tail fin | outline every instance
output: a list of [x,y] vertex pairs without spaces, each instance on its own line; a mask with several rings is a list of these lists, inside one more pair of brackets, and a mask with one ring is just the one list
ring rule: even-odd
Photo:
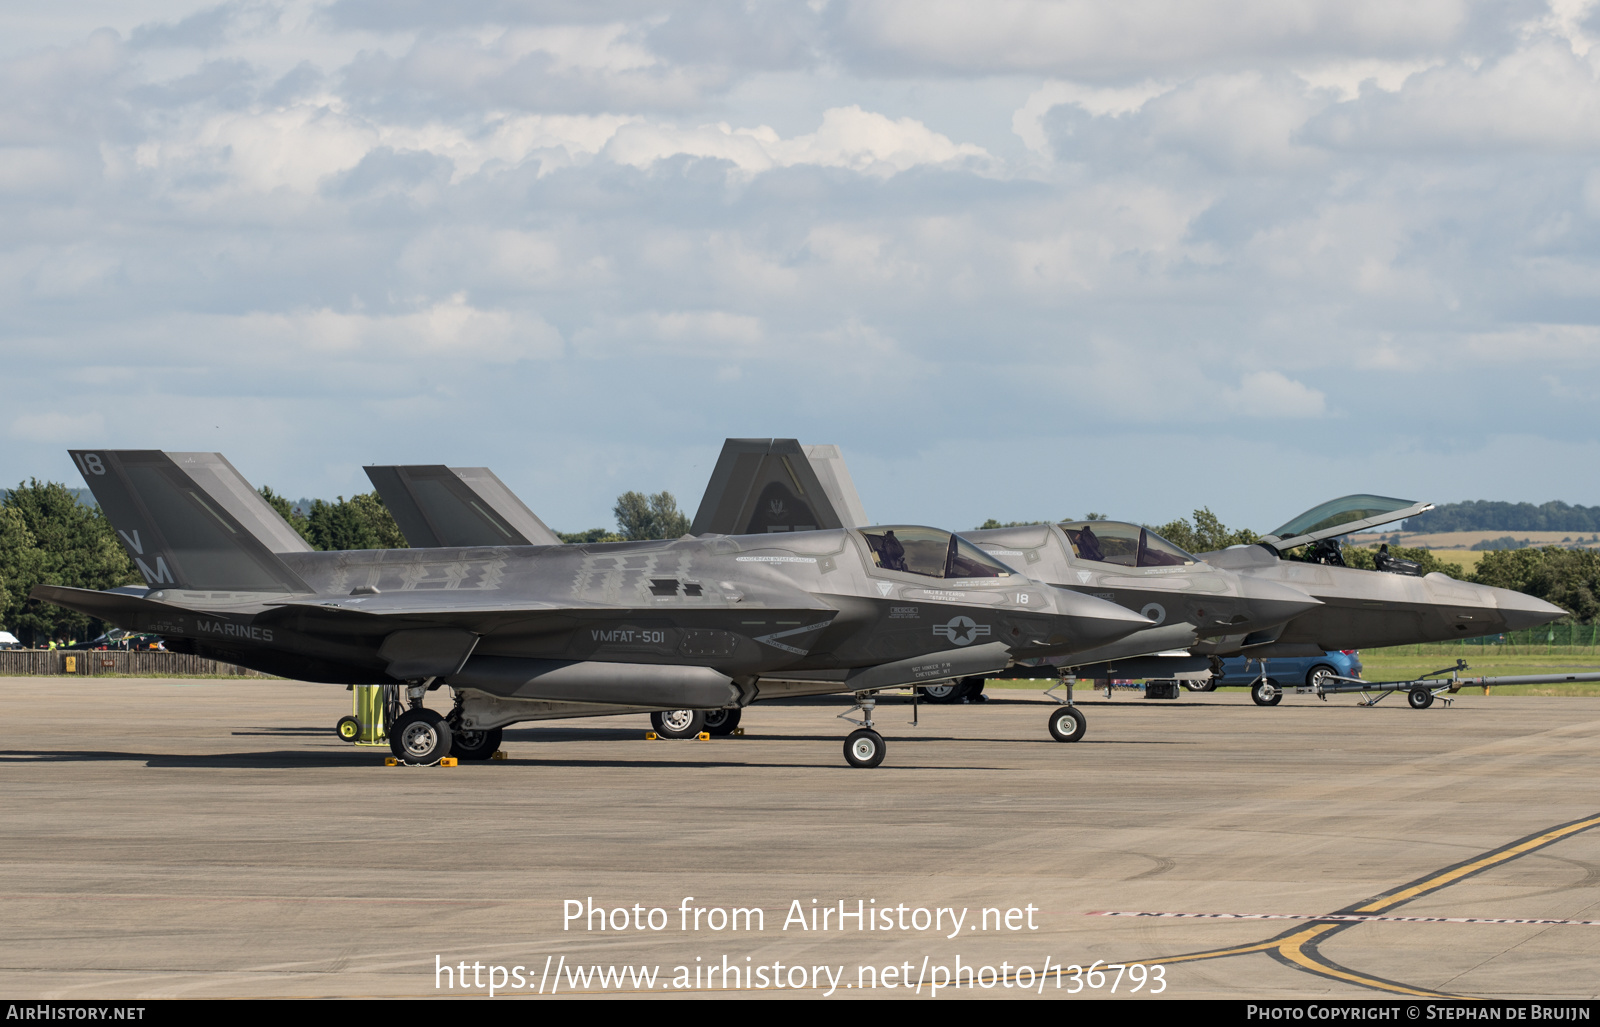
[[795,439],[727,439],[690,530],[692,534],[748,534],[861,526],[869,523],[838,447],[829,445],[803,446]]
[[146,582],[155,589],[166,585],[194,589],[260,592],[310,592],[310,588],[274,553],[309,551],[308,547],[220,454],[102,450],[69,452]]
[[560,545],[561,540],[487,468],[450,468],[440,465],[403,465],[395,466],[369,466],[364,468],[412,548],[539,545]]

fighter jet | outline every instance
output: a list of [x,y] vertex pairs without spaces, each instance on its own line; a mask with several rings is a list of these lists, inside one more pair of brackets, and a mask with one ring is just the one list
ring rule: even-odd
[[[1095,593],[1150,618],[1152,625],[1096,650],[1069,655],[1035,654],[1036,663],[1068,658],[1088,671],[1084,676],[1139,676],[1208,670],[1211,661],[1204,655],[1165,656],[1152,663],[1153,654],[1185,650],[1211,635],[1269,633],[1319,604],[1304,592],[1203,564],[1152,532],[1137,533],[1130,539],[1106,540],[1107,548],[1129,548],[1129,569],[1107,575],[1103,568],[1067,566],[1065,537],[1048,524],[961,534],[1020,571],[1070,590]],[[860,527],[869,523],[838,446],[806,446],[793,439],[726,439],[690,532],[787,531],[799,511],[810,521]],[[936,700],[959,699],[963,689],[959,684],[942,683],[923,690]]]
[[[1380,558],[1381,571],[1342,567],[1336,538],[1421,513],[1432,504],[1356,494],[1329,501],[1293,519],[1254,545],[1194,556],[1140,525],[1102,519],[961,532],[962,536],[1025,574],[1063,588],[1108,600],[1148,616],[1154,625],[1094,649],[1035,661],[1073,668],[1080,677],[1167,677],[1208,667],[1213,657],[1248,655],[1260,658],[1317,655],[1332,649],[1359,649],[1478,636],[1545,623],[1565,615],[1563,609],[1522,593],[1458,581],[1438,573],[1418,577],[1414,563]],[[754,460],[756,453],[809,453],[822,447],[803,447],[794,440],[728,440],[694,527],[714,532],[760,515],[760,498],[782,481],[770,458]],[[814,518],[840,517],[820,489],[806,492]],[[849,484],[849,474],[836,447],[829,447],[828,475]],[[1258,702],[1272,706],[1282,696],[1265,683],[1252,692]],[[1297,547],[1308,547],[1313,563],[1283,558]],[[858,500],[850,515],[865,521]],[[743,506],[726,499],[729,495],[744,497]]]
[[[1191,646],[1208,633],[1268,631],[1318,604],[1303,592],[1241,576],[1200,563],[1151,534],[1146,560],[1162,560],[1163,571],[1124,588],[1119,601],[1154,623],[1094,652],[1091,658],[1037,647],[1021,656],[1034,663],[1071,657],[1079,662],[1118,661],[1114,669],[1100,675],[1187,671],[1209,673],[1210,661],[1204,656],[1161,657],[1157,662],[1141,661],[1139,657]],[[837,446],[802,446],[794,439],[728,439],[724,445],[691,528],[709,533],[778,534],[826,527],[863,528],[869,522]],[[424,498],[434,522],[465,523],[469,512],[463,488],[472,488],[463,478],[453,490],[438,489]],[[396,482],[433,472],[429,467],[367,467],[367,472],[387,504],[410,503],[409,495],[394,493]],[[1015,566],[1050,568],[1034,549],[1003,549],[990,553]],[[965,687],[958,679],[924,684],[920,692],[932,701],[953,701]],[[724,734],[739,723],[740,710],[705,711],[705,728]],[[472,509],[493,508],[500,498],[485,492],[472,500]],[[1204,606],[1185,605],[1186,598],[1205,596]],[[464,539],[446,537],[445,544],[460,544]],[[682,721],[693,711],[675,711]],[[492,477],[485,468],[475,473]],[[1030,534],[1043,535],[1042,526]]]
[[[41,585],[30,596],[169,640],[168,646],[303,680],[365,684],[404,682],[412,707],[391,726],[392,750],[404,762],[430,763],[450,753],[484,759],[497,748],[502,727],[522,721],[668,709],[740,708],[765,695],[854,691],[860,727],[845,740],[845,761],[859,768],[879,765],[886,748],[871,719],[876,690],[1000,670],[1022,655],[1100,646],[1149,625],[1149,619],[1110,603],[1035,582],[952,533],[915,525],[573,546],[506,546],[313,553],[220,454],[97,450],[70,453],[150,589],[142,596]],[[452,687],[456,706],[445,716],[422,706],[427,689]]]

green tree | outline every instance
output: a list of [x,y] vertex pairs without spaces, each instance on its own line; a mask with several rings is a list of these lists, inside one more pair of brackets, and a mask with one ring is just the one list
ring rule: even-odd
[[1600,551],[1546,545],[1545,547],[1485,552],[1472,579],[1478,583],[1512,590],[1535,596],[1562,607],[1582,621],[1592,621],[1600,610]]
[[45,556],[37,547],[19,511],[6,506],[0,506],[0,629],[16,631],[23,601],[32,584],[39,581]]
[[563,543],[573,544],[596,543],[605,543],[625,541],[624,537],[614,531],[601,527],[597,527],[580,532],[570,533],[556,532]]
[[1193,522],[1181,518],[1150,529],[1190,553],[1204,553],[1224,549],[1232,545],[1251,544],[1259,541],[1260,535],[1249,529],[1228,529],[1207,506],[1193,511]]
[[630,491],[619,496],[614,511],[621,534],[625,540],[671,539],[687,534],[690,526],[690,519],[678,510],[675,498],[667,491],[651,495]]
[[327,551],[408,548],[406,540],[379,496],[374,492],[355,495],[348,500],[341,496],[333,504],[320,500],[313,501],[304,534],[315,550]]
[[977,530],[982,530],[1026,526],[1051,523],[1046,521],[1015,521],[1002,523],[996,519],[990,518],[980,525]]
[[[2,507],[18,516],[38,556],[11,557],[8,561],[24,567],[16,580],[7,579],[6,590],[10,597],[6,613],[8,628],[33,646],[54,638],[98,634],[104,627],[99,621],[54,605],[25,598],[35,584],[44,583],[99,590],[140,582],[140,577],[100,508],[79,505],[75,495],[62,484],[31,479],[8,493]],[[11,529],[7,537],[19,540],[24,537]]]
[[264,486],[259,489],[260,495],[299,534],[309,542],[311,541],[309,519],[295,508],[287,498],[274,492],[270,486]]

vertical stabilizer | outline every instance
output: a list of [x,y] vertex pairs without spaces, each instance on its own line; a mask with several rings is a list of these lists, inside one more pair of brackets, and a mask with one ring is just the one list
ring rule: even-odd
[[860,526],[868,522],[837,446],[802,446],[794,439],[727,439],[690,529],[692,534],[757,534]]
[[440,465],[367,466],[365,470],[412,548],[547,545],[561,545],[560,539],[487,468],[451,468]]
[[294,552],[310,549],[219,454],[168,454],[157,451],[69,451],[73,459],[142,576],[150,586],[245,592],[308,592],[312,590],[274,553],[274,545],[292,546]]
[[825,493],[828,497],[841,521],[841,527],[863,527],[870,524],[842,454],[837,445],[804,445],[804,452]]

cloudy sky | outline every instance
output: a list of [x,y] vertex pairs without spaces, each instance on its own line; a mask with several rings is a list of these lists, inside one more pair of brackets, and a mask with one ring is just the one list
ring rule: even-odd
[[618,491],[671,489],[691,511],[724,436],[787,436],[842,445],[871,517],[955,526],[1096,512],[1158,522],[1207,504],[1230,522],[1265,530],[1323,498],[1361,490],[1415,498],[1600,501],[1600,8],[1591,0],[1467,3],[1456,0],[826,0],[662,3],[643,0],[318,0],[0,2],[0,483],[37,475],[78,484],[67,446],[221,450],[253,481],[299,497],[366,491],[362,463],[489,464],[555,527],[605,524]]

